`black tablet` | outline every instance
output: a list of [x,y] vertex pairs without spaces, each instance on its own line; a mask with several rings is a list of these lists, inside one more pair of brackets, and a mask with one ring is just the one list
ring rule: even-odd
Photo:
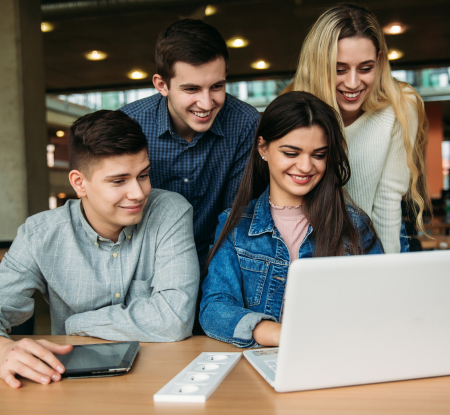
[[116,376],[125,373],[129,371],[139,349],[139,341],[123,342],[95,344],[77,345],[73,346],[73,350],[66,355],[58,355],[57,357],[65,367],[65,373],[61,375],[70,378],[93,377]]

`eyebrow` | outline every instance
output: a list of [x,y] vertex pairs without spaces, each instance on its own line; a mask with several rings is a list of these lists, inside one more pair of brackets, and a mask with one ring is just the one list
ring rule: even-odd
[[[115,178],[126,177],[130,176],[130,173],[124,173],[122,174],[115,174],[107,176],[104,178],[105,180]],[[149,163],[146,168],[145,168],[138,174],[141,174],[150,168],[150,163]]]
[[[357,65],[362,65],[372,63],[377,63],[373,60],[369,60],[362,62]],[[347,63],[339,62],[335,63],[338,65],[348,65]]]
[[[299,151],[304,151],[301,148],[286,144],[279,147],[280,148],[286,147],[291,149]],[[316,152],[326,150],[328,149],[328,146],[323,146],[325,147],[318,148],[313,150],[313,152]]]
[[[190,83],[185,83],[187,84],[183,84],[179,85],[179,88],[198,88],[201,86],[199,85],[198,85]],[[226,80],[224,79],[219,81],[218,81],[212,84],[213,85],[221,84],[225,84],[226,82]]]

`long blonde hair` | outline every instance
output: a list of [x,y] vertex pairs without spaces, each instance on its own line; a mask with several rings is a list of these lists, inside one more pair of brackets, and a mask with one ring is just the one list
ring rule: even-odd
[[[378,57],[378,68],[374,87],[364,102],[362,108],[366,112],[371,112],[392,105],[396,116],[403,130],[404,136],[404,143],[407,155],[407,163],[410,170],[410,183],[407,198],[416,216],[416,226],[424,232],[423,220],[422,216],[425,208],[431,211],[426,172],[425,153],[428,141],[426,132],[428,127],[423,101],[416,91],[408,83],[401,82],[392,77],[388,57],[388,52],[384,35],[375,16],[365,8],[351,4],[336,5],[321,15],[310,31],[303,44],[296,73],[290,89],[310,92],[330,105],[340,112],[336,98],[336,77],[337,45],[339,40],[350,37],[358,37],[371,39],[375,46]],[[413,146],[411,141],[407,115],[411,106],[416,107],[418,118],[418,129]]]

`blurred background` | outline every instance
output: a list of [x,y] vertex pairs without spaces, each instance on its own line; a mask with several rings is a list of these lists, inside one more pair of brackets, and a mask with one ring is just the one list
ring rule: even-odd
[[[8,249],[19,227],[29,215],[63,205],[67,199],[76,197],[68,181],[67,131],[72,122],[84,114],[100,109],[116,109],[130,102],[155,94],[151,79],[155,72],[154,51],[157,34],[170,23],[186,17],[201,19],[216,27],[226,40],[230,50],[230,57],[227,92],[263,111],[292,79],[303,40],[318,16],[337,1],[323,0],[250,0],[209,2],[197,0],[0,0],[0,257]],[[447,241],[450,225],[449,167],[450,159],[450,0],[369,0],[353,2],[368,8],[375,13],[386,33],[393,76],[412,85],[424,99],[430,124],[427,156],[428,174],[435,218],[429,225],[430,233],[440,237],[432,244],[418,236],[423,249],[444,249],[450,247]],[[38,321],[37,334],[49,333],[49,319],[41,298],[36,298]]]

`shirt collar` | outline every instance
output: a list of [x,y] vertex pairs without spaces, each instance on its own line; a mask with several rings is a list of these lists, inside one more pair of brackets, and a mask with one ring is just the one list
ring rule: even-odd
[[166,131],[172,132],[171,123],[169,114],[168,107],[167,97],[162,96],[160,103],[159,108],[157,119],[157,126],[158,130],[157,133],[158,137],[161,137]]
[[[87,221],[84,214],[84,210],[80,199],[79,202],[79,207],[77,210],[79,217],[81,223],[84,230],[85,231],[89,241],[95,245],[99,245],[99,241],[106,242],[110,242],[114,245],[114,242],[102,237],[95,232],[91,226]],[[132,235],[136,225],[129,225],[131,226],[124,227],[121,232],[118,239],[118,244],[120,244],[125,240],[130,242]]]
[[[160,103],[159,110],[157,118],[157,126],[158,130],[157,133],[158,137],[164,136],[162,135],[167,132],[172,133],[172,126],[169,112],[168,107],[168,102],[167,97],[162,96]],[[218,136],[224,137],[222,125],[224,121],[224,108],[226,104],[228,97],[226,97],[224,105],[217,115],[209,131],[213,133]],[[204,134],[201,134],[200,138]]]

